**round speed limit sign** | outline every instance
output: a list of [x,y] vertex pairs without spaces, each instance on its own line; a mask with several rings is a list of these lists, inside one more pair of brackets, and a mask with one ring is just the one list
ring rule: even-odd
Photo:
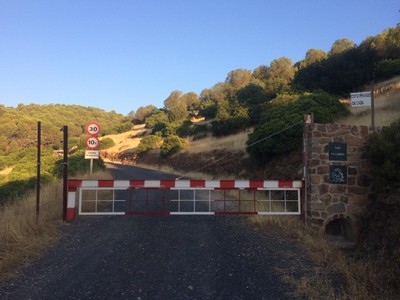
[[86,144],[87,148],[93,150],[93,149],[97,149],[99,146],[99,139],[96,137],[92,137],[94,136],[87,138],[86,140]]
[[95,122],[92,122],[86,125],[86,133],[89,135],[93,136],[97,136],[100,132],[100,128],[99,124]]

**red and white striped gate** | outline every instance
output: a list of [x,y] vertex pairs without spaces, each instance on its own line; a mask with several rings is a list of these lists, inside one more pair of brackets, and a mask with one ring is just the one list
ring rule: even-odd
[[67,220],[70,221],[74,219],[76,212],[76,205],[78,201],[78,214],[83,215],[118,215],[141,214],[177,215],[200,215],[233,214],[287,215],[301,215],[301,195],[300,191],[303,185],[302,181],[246,180],[86,180],[70,179],[68,183],[68,193]]

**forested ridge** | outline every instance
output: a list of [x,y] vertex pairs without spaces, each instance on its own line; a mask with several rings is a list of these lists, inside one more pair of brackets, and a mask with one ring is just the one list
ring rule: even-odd
[[68,126],[69,134],[69,149],[77,149],[70,158],[70,173],[73,174],[86,167],[87,162],[83,158],[83,152],[87,135],[85,131],[86,124],[90,122],[98,122],[101,127],[101,134],[115,133],[130,130],[132,123],[128,118],[115,112],[107,112],[99,108],[57,104],[41,105],[34,104],[26,105],[20,104],[16,108],[0,105],[0,204],[9,198],[16,198],[27,189],[35,186],[35,180],[37,165],[37,123],[41,122],[42,161],[41,165],[42,181],[45,182],[59,177],[61,169],[60,157],[54,156],[53,150],[62,149],[63,132],[59,131],[65,126]]
[[34,145],[36,145],[37,127],[37,122],[41,121],[43,134],[42,141],[43,145],[51,145],[56,148],[61,146],[62,135],[59,130],[65,125],[69,127],[69,134],[71,138],[77,138],[84,134],[86,124],[90,122],[97,122],[101,125],[103,134],[114,132],[125,122],[127,122],[127,118],[115,112],[107,112],[101,109],[92,107],[86,107],[75,105],[69,105],[53,104],[45,105],[31,104],[27,105],[21,104],[16,107],[17,108],[0,106],[0,154],[5,154]]
[[[254,131],[249,137],[247,149],[251,156],[261,162],[266,162],[276,154],[288,153],[301,147],[301,124],[259,144],[259,140],[300,122],[305,114],[314,113],[315,121],[321,123],[331,122],[350,113],[347,107],[339,102],[339,98],[350,97],[348,93],[369,90],[372,81],[377,82],[400,75],[400,24],[393,28],[390,28],[375,36],[368,37],[359,45],[345,38],[334,41],[329,52],[317,49],[308,50],[304,59],[295,63],[289,58],[283,57],[273,60],[269,66],[261,65],[253,70],[237,69],[228,73],[225,80],[205,89],[198,95],[193,92],[184,93],[178,90],[172,91],[170,95],[164,102],[164,107],[158,108],[153,105],[140,107],[135,113],[134,122],[145,123],[147,128],[151,128],[154,136],[144,138],[138,148],[139,155],[151,149],[160,148],[162,156],[168,156],[187,146],[185,139],[190,136],[194,139],[203,138],[210,130],[214,136],[233,134],[253,126]],[[202,117],[211,121],[211,126],[200,124],[192,124],[189,120],[193,117]]]

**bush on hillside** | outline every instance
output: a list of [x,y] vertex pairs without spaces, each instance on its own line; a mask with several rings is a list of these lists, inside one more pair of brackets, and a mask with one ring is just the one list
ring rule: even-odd
[[170,135],[164,139],[164,141],[161,147],[161,156],[165,158],[181,150],[186,148],[188,146],[188,142],[184,139],[176,135]]
[[158,149],[162,145],[163,141],[162,137],[158,135],[150,135],[141,139],[141,140],[137,148],[137,153],[139,156],[144,154],[150,150],[154,149]]
[[243,108],[237,103],[231,103],[227,104],[221,103],[218,108],[218,112],[216,118],[212,122],[212,131],[215,136],[222,136],[237,133],[244,130],[250,126],[250,120],[247,109]]
[[388,126],[389,127],[384,127],[381,133],[376,133],[371,136],[368,143],[368,148],[369,158],[371,165],[371,172],[374,179],[374,190],[377,192],[385,192],[393,190],[400,187],[400,142],[400,119]]
[[315,122],[320,123],[328,123],[342,116],[350,114],[349,110],[334,97],[322,91],[304,94],[297,98],[299,99],[285,102],[281,100],[276,104],[274,100],[268,105],[261,122],[249,136],[247,143],[247,150],[253,158],[263,163],[269,160],[273,157],[278,154],[288,153],[292,151],[300,150],[302,146],[302,142],[303,126],[302,121],[305,114],[314,113]]
[[100,142],[100,149],[104,150],[112,147],[115,146],[115,142],[110,138],[103,138]]
[[208,126],[205,124],[194,124],[190,121],[186,121],[182,123],[182,124],[178,129],[177,127],[176,134],[179,136],[183,138],[183,137],[194,136],[198,136],[203,135],[203,134],[208,132]]
[[[90,160],[85,158],[85,151],[81,150],[76,152],[68,157],[68,175],[69,177],[84,173],[89,173],[90,167]],[[63,173],[63,159],[61,159],[53,166],[53,172],[58,178],[62,177]],[[93,159],[93,171],[101,170],[105,169],[104,161],[101,159]]]

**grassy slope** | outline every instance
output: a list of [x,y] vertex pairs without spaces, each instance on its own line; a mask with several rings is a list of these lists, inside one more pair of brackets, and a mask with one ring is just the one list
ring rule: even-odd
[[[266,166],[260,166],[250,160],[245,150],[246,141],[250,131],[219,138],[210,136],[206,138],[190,142],[189,148],[171,157],[167,160],[160,158],[158,151],[152,151],[136,162],[139,164],[160,167],[171,167],[180,173],[206,177],[213,173],[219,176],[240,178],[297,179],[301,178],[301,167],[302,160],[301,155],[293,154],[288,157],[279,157],[271,162]],[[379,126],[387,125],[400,116],[400,76],[377,84],[375,88],[377,92],[375,99],[375,124]],[[116,146],[105,151],[119,153],[123,156],[132,154],[140,141],[139,135],[145,130],[142,125],[132,131],[118,135],[107,136],[114,140]],[[352,116],[339,120],[340,123],[356,125],[371,125],[371,113],[370,108],[351,108]]]
[[[400,117],[400,76],[399,76],[386,81],[375,84],[375,126],[386,126]],[[356,125],[371,125],[371,109],[368,107],[349,107],[353,115],[339,121],[340,123]],[[351,100],[346,99],[348,103]],[[367,86],[364,90],[368,90]]]

